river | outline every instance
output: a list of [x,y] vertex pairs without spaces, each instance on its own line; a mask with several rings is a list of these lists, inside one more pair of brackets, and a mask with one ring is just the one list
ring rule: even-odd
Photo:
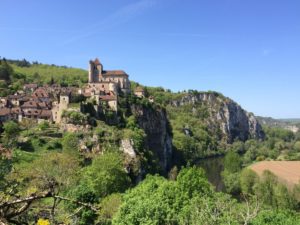
[[210,158],[202,159],[196,162],[197,165],[205,170],[207,177],[209,181],[216,189],[216,191],[224,191],[225,189],[225,187],[222,179],[221,172],[223,171],[224,165],[224,157],[214,157]]

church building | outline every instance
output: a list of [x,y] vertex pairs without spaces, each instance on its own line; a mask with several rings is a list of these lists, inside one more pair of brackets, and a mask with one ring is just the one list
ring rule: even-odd
[[107,87],[112,91],[113,91],[114,87],[118,92],[119,90],[125,93],[129,93],[130,91],[130,82],[128,78],[128,75],[122,70],[104,70],[103,67],[98,58],[94,59],[96,60],[90,60],[89,65],[89,70],[88,81],[90,85],[96,87],[97,90]]

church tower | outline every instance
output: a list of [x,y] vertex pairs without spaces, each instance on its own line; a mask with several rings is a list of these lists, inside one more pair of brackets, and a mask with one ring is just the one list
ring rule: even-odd
[[88,82],[91,83],[96,83],[103,79],[103,75],[102,74],[103,70],[103,66],[100,62],[98,58],[97,58],[93,61],[94,60],[90,60],[89,65],[89,71]]
[[103,66],[97,57],[94,61],[95,66],[97,70],[99,79],[102,79],[103,78],[102,74],[103,70]]

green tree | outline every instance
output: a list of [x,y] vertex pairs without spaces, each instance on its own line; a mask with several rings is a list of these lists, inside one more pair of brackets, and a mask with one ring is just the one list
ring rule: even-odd
[[174,207],[176,200],[179,196],[179,193],[176,192],[176,187],[175,182],[171,181],[168,182],[167,180],[161,177],[157,176],[147,176],[147,178],[136,187],[126,193],[123,197],[123,202],[119,210],[115,216],[113,220],[113,224],[124,225],[136,225],[140,224],[142,225],[151,224],[155,225],[162,224],[171,224],[176,218],[179,210]]
[[[100,201],[99,200],[96,195],[88,184],[84,182],[80,182],[79,185],[74,186],[69,190],[68,195],[71,199],[89,204],[96,204]],[[82,208],[78,213],[73,216],[76,221],[79,221],[79,224],[83,225],[88,224],[94,224],[96,219],[97,219],[97,213],[89,208]],[[77,210],[78,209],[78,205],[72,202],[67,202],[66,204],[66,208],[70,211],[72,212]]]
[[145,180],[141,182],[138,186],[130,190],[124,195],[122,204],[118,212],[114,217],[113,224],[158,224],[179,224],[180,221],[184,221],[189,219],[191,200],[194,197],[207,196],[211,196],[213,192],[211,186],[205,177],[204,171],[200,168],[193,167],[191,168],[183,168],[179,174],[176,181],[169,181],[162,177],[148,175]]
[[291,209],[295,209],[297,201],[284,184],[278,183],[274,188],[274,193],[276,200],[276,205],[278,209],[284,209],[282,210]]
[[122,197],[120,194],[116,193],[108,196],[103,199],[100,204],[99,216],[97,222],[101,224],[106,225],[111,224],[113,218],[119,209],[121,205],[122,201]]
[[251,194],[253,195],[255,191],[254,189],[255,185],[259,182],[259,178],[258,176],[253,170],[245,168],[245,169],[242,170],[240,177],[240,183],[241,191],[245,194]]
[[194,166],[190,168],[182,168],[180,172],[177,177],[177,184],[179,189],[186,195],[190,198],[195,195],[200,193],[203,194],[208,195],[212,193],[212,188],[210,184],[208,182],[205,173],[205,171],[201,168]]
[[19,171],[24,179],[24,182],[26,179],[30,179],[29,187],[36,187],[33,189],[41,191],[48,190],[56,194],[57,194],[73,185],[76,180],[76,176],[79,170],[79,163],[78,159],[68,154],[59,153],[55,152],[50,152],[38,158],[32,162],[26,168]]
[[75,133],[69,133],[71,132],[64,134],[62,141],[62,143],[63,151],[68,154],[73,155],[79,155],[79,138],[77,134]]
[[11,148],[17,145],[17,138],[20,132],[20,128],[18,124],[16,122],[12,121],[7,121],[9,122],[5,122],[3,126],[4,130],[2,138],[2,141],[5,146],[9,148]]
[[265,170],[262,175],[260,182],[255,186],[255,192],[259,199],[261,199],[263,203],[268,205],[271,206],[276,206],[276,200],[274,192],[274,187],[277,186],[278,182],[278,180],[276,176],[274,174],[267,170]]
[[[3,146],[0,153],[0,191],[1,189],[0,195],[0,199],[3,199],[2,193],[4,196],[4,191],[9,185],[9,184],[6,179],[6,175],[9,174],[13,166],[12,160],[10,156],[9,156],[11,153],[7,150],[3,149]],[[8,154],[10,154],[9,155],[5,155]]]
[[293,225],[300,224],[300,217],[294,212],[286,210],[279,210],[281,211],[273,210],[263,210],[263,211],[259,213],[257,217],[252,220],[250,224],[253,225],[262,225],[266,224],[275,225]]
[[226,154],[224,161],[224,169],[231,173],[234,173],[240,171],[241,167],[241,158],[236,152],[230,151]]
[[[6,199],[7,202],[13,202],[18,198],[24,198],[24,204],[19,206],[19,210],[13,203],[11,208],[8,208],[6,215],[4,213],[4,217],[15,217],[26,213],[33,202],[35,202],[43,198],[50,198],[54,199],[44,203],[34,210],[35,213],[51,208],[50,213],[52,222],[55,223],[55,217],[57,208],[62,198],[58,196],[64,193],[71,187],[77,183],[79,168],[79,164],[78,160],[70,155],[54,152],[50,152],[33,160],[30,164],[25,167],[24,166],[18,167],[9,176],[10,181],[14,181],[18,186],[23,188],[15,192],[10,194]],[[27,197],[21,197],[19,196],[29,195],[29,201]]]
[[293,145],[294,150],[297,150],[295,151],[300,152],[300,141],[296,141],[298,142],[295,142],[294,147]]
[[121,192],[126,190],[130,184],[130,180],[127,174],[124,169],[123,161],[123,157],[117,152],[113,151],[111,152],[106,152],[102,155],[98,156],[93,160],[92,165],[87,168],[84,175],[86,181],[90,186],[97,197],[103,197],[108,195],[112,193]]
[[239,215],[240,211],[237,207],[237,201],[231,198],[231,196],[223,193],[216,193],[210,197],[204,196],[200,196],[194,197],[191,201],[190,207],[185,214],[186,215],[180,219],[180,224],[199,225],[199,224],[203,225],[222,224],[239,224]]
[[229,170],[226,170],[222,172],[223,181],[226,189],[227,194],[228,193],[235,194],[239,194],[240,190],[240,173],[238,172],[233,173],[228,171]]
[[12,67],[8,64],[6,60],[1,60],[0,58],[0,80],[2,80],[6,82],[6,83],[10,83],[11,79],[11,75],[12,76],[14,72]]
[[227,192],[233,194],[238,194],[240,191],[240,184],[239,180],[241,167],[241,159],[239,155],[236,152],[232,151],[228,151],[226,155],[224,161],[224,170],[222,173],[223,180],[225,185],[226,189]]

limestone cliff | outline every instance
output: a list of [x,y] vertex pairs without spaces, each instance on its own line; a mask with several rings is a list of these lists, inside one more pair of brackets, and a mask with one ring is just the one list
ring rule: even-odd
[[157,108],[155,109],[150,107],[146,107],[138,105],[131,105],[131,110],[137,119],[139,125],[145,132],[147,136],[145,142],[146,147],[156,155],[159,161],[160,166],[164,171],[168,170],[171,162],[172,154],[172,141],[171,134],[167,117],[165,109]]
[[195,107],[198,105],[201,105],[207,109],[208,115],[205,119],[206,122],[211,129],[215,128],[222,131],[222,138],[226,139],[228,143],[232,143],[234,140],[238,140],[245,141],[251,138],[260,139],[264,139],[264,133],[261,126],[257,120],[252,113],[248,113],[243,109],[237,103],[230,99],[225,97],[218,93],[214,92],[197,92],[199,93],[187,94],[178,100],[174,100],[171,102],[171,106],[176,107],[180,107],[186,105],[191,105]]

